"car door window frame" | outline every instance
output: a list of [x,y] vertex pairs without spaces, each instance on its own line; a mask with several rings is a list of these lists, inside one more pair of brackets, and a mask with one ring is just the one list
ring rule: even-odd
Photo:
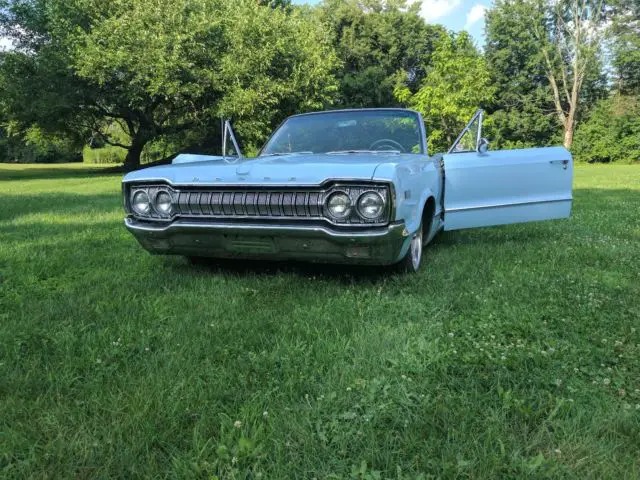
[[[228,157],[242,159],[243,155],[241,151],[235,135],[233,130],[231,124],[230,120],[226,120],[224,123],[223,137],[222,142],[222,150],[223,158],[225,159]],[[228,155],[227,150],[228,140],[231,140],[232,147],[236,150],[236,155]]]
[[[447,152],[447,154],[458,153],[462,153],[477,152],[480,141],[482,137],[482,130],[483,110],[479,108],[468,123],[456,139],[453,144]],[[478,127],[474,150],[454,150],[467,132],[471,131],[471,128],[476,121],[478,121]]]

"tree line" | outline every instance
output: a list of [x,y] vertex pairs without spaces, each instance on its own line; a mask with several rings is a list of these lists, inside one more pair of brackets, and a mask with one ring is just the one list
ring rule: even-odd
[[591,162],[630,162],[640,160],[640,0],[497,0],[486,16],[486,45],[481,50],[467,32],[451,32],[440,25],[428,24],[419,16],[419,3],[402,0],[325,0],[316,6],[295,6],[288,0],[7,0],[0,0],[0,32],[13,46],[0,54],[0,161],[61,161],[81,156],[120,161],[131,170],[142,161],[159,160],[180,151],[217,152],[220,147],[220,118],[230,118],[246,149],[255,153],[272,129],[289,114],[331,108],[400,106],[416,109],[424,115],[431,152],[445,151],[477,108],[486,109],[485,131],[495,149],[564,144],[579,160]]

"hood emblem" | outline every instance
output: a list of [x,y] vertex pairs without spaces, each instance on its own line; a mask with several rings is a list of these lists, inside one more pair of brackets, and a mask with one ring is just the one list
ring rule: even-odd
[[250,170],[249,166],[245,165],[239,165],[236,169],[236,174],[240,176],[247,175],[249,174]]

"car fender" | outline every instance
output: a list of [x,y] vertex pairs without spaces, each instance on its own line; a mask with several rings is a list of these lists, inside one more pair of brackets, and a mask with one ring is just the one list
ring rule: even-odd
[[389,163],[381,164],[374,173],[374,180],[392,181],[395,192],[395,221],[404,221],[408,232],[412,234],[419,228],[426,203],[431,196],[436,203],[436,213],[438,212],[439,184],[439,173],[433,161],[428,159],[393,164]]

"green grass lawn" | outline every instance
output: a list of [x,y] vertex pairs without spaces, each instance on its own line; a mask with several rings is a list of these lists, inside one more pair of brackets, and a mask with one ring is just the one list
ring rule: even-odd
[[193,267],[180,257],[155,257],[145,253],[123,226],[119,175],[98,175],[94,166],[0,166],[0,478],[390,478],[638,478],[640,474],[640,166],[577,167],[574,210],[571,220],[445,233],[428,248],[422,272],[414,276],[389,276],[383,271],[290,264],[244,264],[219,268]]

